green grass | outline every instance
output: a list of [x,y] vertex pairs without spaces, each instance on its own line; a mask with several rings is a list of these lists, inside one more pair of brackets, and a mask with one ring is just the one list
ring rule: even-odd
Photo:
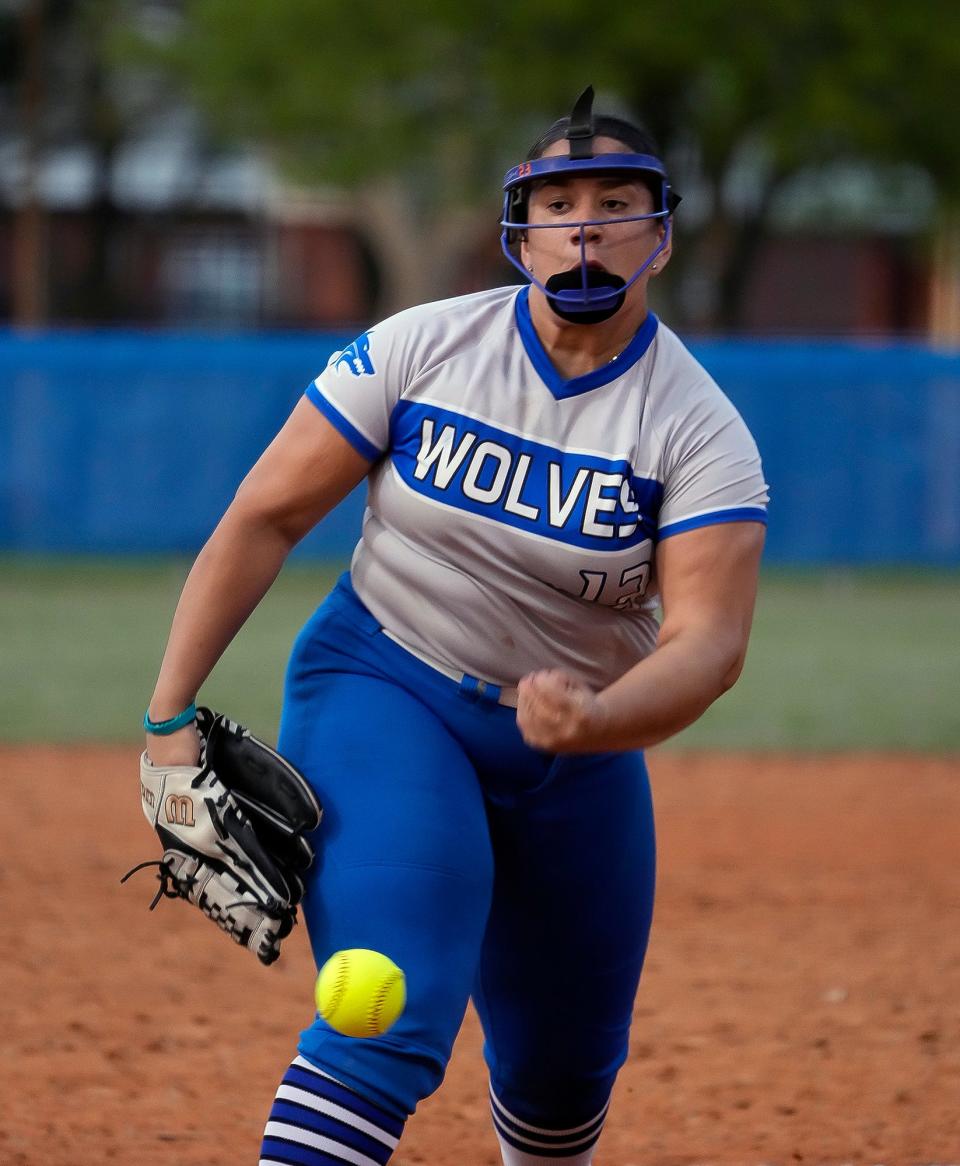
[[[67,559],[35,560],[0,558],[0,740],[58,741],[137,741],[143,712],[152,691],[173,612],[189,566],[186,560]],[[286,654],[297,631],[331,587],[340,568],[288,566],[215,669],[203,691],[205,699],[268,735],[276,732]]]
[[[779,573],[765,573],[747,666],[738,685],[667,748],[960,751],[960,574],[890,572]],[[0,557],[0,740],[62,742],[89,740],[135,742],[188,562],[179,560],[6,559]],[[285,658],[294,634],[333,583],[340,566],[290,564],[204,686],[204,698],[268,736],[275,733]]]
[[762,583],[746,667],[737,685],[675,741],[685,747],[811,750],[877,749],[939,752],[960,750],[960,574],[896,572],[767,573]]

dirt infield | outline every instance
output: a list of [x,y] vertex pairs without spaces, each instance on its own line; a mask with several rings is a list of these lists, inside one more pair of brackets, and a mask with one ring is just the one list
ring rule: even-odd
[[[759,757],[656,754],[651,759],[660,834],[660,888],[650,955],[637,1003],[631,1058],[622,1073],[597,1158],[599,1166],[631,1166],[960,1163],[960,759],[892,757]],[[310,1017],[313,969],[302,930],[288,941],[280,964],[264,970],[183,905],[165,903],[150,916],[151,877],[120,888],[117,876],[156,849],[138,808],[134,750],[1,749],[0,890],[4,907],[0,1009],[0,1165],[17,1166],[242,1166],[256,1162],[262,1124],[297,1031]],[[395,1161],[403,1166],[492,1166],[500,1161],[487,1116],[477,1025],[469,1015],[445,1084],[412,1118]]]

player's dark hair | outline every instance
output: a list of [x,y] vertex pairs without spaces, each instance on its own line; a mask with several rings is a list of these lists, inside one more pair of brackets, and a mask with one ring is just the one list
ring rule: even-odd
[[[660,157],[659,147],[654,137],[645,127],[611,115],[596,115],[593,119],[594,132],[595,136],[609,137],[629,147],[632,152]],[[527,161],[540,158],[549,146],[566,137],[571,124],[571,117],[564,117],[553,123],[535,142],[526,156]]]

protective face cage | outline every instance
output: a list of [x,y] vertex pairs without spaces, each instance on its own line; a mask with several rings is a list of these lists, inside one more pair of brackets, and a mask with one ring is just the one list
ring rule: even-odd
[[[508,260],[529,280],[543,292],[554,311],[562,317],[580,323],[592,323],[609,318],[622,306],[627,291],[645,272],[670,243],[671,215],[681,199],[671,188],[663,162],[653,155],[633,153],[593,154],[596,132],[592,109],[594,90],[590,85],[578,99],[571,114],[565,136],[569,143],[569,155],[540,158],[522,162],[507,172],[504,183],[501,247]],[[642,180],[655,196],[655,211],[640,215],[532,224],[527,220],[531,183],[560,174],[566,176],[615,174]],[[587,267],[585,228],[634,222],[646,220],[664,220],[665,230],[660,244],[629,279]],[[580,256],[578,269],[554,274],[543,284],[524,267],[512,248],[524,232],[547,229],[580,230]]]

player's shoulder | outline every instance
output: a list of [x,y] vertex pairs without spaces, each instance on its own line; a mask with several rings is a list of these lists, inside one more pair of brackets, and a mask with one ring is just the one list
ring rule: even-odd
[[360,378],[369,386],[379,385],[390,392],[402,394],[423,373],[478,347],[495,343],[495,337],[508,335],[512,325],[517,287],[506,287],[412,306],[383,319],[366,330],[344,348],[332,353],[320,378],[326,390],[335,393],[337,384],[349,384],[352,388]]
[[708,371],[673,330],[659,320],[656,336],[656,357],[654,365],[654,388],[665,394],[690,393],[701,394],[721,393],[719,386]]
[[[385,374],[401,393],[421,374],[481,346],[486,348],[497,343],[497,337],[506,338],[512,330],[517,287],[504,287],[421,304],[404,309],[372,326],[351,347],[364,347],[367,372]],[[336,360],[344,360],[342,353]]]
[[519,289],[515,286],[507,286],[424,303],[406,308],[377,324],[372,330],[385,331],[399,335],[443,336],[452,333],[461,334],[490,327],[497,319],[512,320],[515,300]]
[[708,370],[694,355],[676,333],[660,321],[656,337],[656,357],[650,381],[650,400],[664,416],[697,418],[707,412],[731,415],[737,412],[730,399]]
[[650,379],[644,418],[651,437],[659,447],[666,465],[717,440],[735,450],[755,449],[755,441],[742,415],[721,386],[674,332],[661,324],[656,337],[656,357]]

